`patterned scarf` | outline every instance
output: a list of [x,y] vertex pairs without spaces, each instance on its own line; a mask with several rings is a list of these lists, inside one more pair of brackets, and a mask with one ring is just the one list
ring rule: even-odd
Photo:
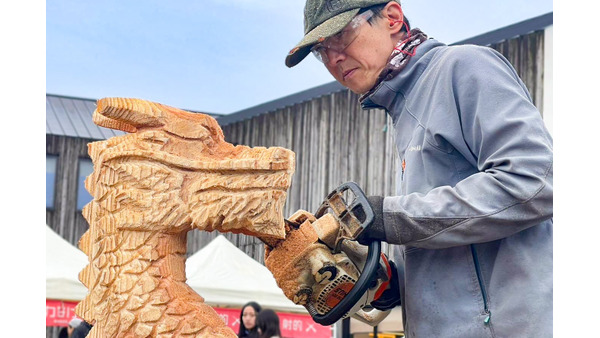
[[389,57],[387,65],[379,75],[375,84],[369,91],[361,96],[359,100],[361,102],[373,93],[381,84],[385,80],[389,80],[393,78],[404,69],[410,59],[410,57],[415,55],[416,49],[420,44],[428,39],[427,35],[417,28],[410,30],[407,39],[399,41]]

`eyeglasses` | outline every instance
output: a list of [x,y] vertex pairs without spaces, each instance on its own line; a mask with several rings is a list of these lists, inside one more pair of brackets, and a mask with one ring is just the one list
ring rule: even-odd
[[327,50],[333,50],[339,53],[345,50],[357,37],[363,24],[373,16],[373,10],[368,10],[355,16],[346,27],[336,34],[315,45],[311,49],[311,51],[320,62],[325,63],[329,62],[327,54]]

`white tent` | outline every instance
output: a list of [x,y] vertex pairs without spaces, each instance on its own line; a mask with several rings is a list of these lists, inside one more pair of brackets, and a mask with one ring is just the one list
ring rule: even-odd
[[78,301],[83,299],[86,295],[88,290],[78,279],[78,274],[88,263],[88,258],[83,252],[68,242],[46,225],[46,299],[52,299],[70,301]]
[[219,235],[207,245],[196,253],[188,258],[186,262],[186,268],[187,284],[203,297],[208,305],[222,307],[241,307],[249,301],[255,301],[264,307],[284,312],[308,313],[304,307],[295,304],[285,297],[271,273],[266,267],[250,257],[226,239],[223,235]]
[[[203,297],[208,305],[220,307],[240,307],[249,301],[255,301],[265,307],[284,312],[306,313],[305,308],[295,304],[286,298],[281,289],[277,286],[274,278],[267,268],[250,257],[227,240],[223,235],[219,235],[207,245],[186,260],[186,268],[187,284]],[[79,272],[88,264],[88,258],[83,252],[65,240],[47,225],[46,230],[46,299],[52,299],[70,301],[80,301],[87,295],[88,290],[78,279]]]

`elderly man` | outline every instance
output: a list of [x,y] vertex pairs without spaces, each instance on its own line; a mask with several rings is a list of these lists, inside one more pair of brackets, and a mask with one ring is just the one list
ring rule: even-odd
[[375,221],[357,238],[362,244],[377,240],[393,244],[397,277],[383,296],[371,305],[381,309],[402,305],[406,337],[552,337],[552,296],[553,159],[552,140],[525,86],[507,60],[493,49],[475,46],[449,46],[430,38],[418,29],[411,29],[398,1],[358,0],[307,0],[305,7],[305,36],[284,61],[292,68],[312,52],[342,85],[359,94],[362,108],[383,108],[393,120],[396,147],[399,155],[396,196],[370,196],[369,200],[376,213]]

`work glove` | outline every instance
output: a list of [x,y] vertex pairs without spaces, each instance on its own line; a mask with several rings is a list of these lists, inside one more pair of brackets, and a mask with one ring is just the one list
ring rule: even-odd
[[397,269],[393,261],[387,261],[390,265],[391,270],[391,274],[390,281],[388,287],[382,294],[378,299],[371,302],[371,306],[381,311],[385,311],[393,308],[401,304],[399,283],[398,278]]
[[383,204],[384,196],[368,196],[367,199],[374,213],[374,217],[373,222],[369,225],[360,233],[356,239],[360,244],[364,245],[368,245],[373,241],[386,241],[385,231],[383,219]]

